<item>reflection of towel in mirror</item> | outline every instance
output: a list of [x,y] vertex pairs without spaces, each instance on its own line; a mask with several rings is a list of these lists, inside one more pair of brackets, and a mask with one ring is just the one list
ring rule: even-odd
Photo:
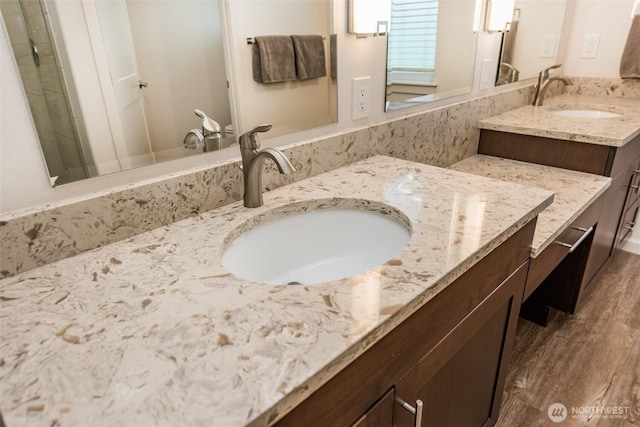
[[295,53],[296,71],[298,79],[303,80],[326,76],[326,67],[324,42],[322,36],[318,35],[291,35],[293,42]]
[[290,36],[256,36],[253,48],[253,80],[260,83],[271,83],[287,81],[296,79],[295,63],[293,45],[292,40]]
[[337,34],[331,34],[330,37],[330,74],[332,79],[337,79]]
[[627,40],[622,54],[620,66],[620,75],[622,79],[631,78],[640,79],[640,15],[636,15],[633,19]]

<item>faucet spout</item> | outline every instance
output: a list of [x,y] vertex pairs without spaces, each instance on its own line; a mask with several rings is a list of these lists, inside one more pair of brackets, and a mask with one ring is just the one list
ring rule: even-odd
[[296,169],[285,154],[278,150],[271,148],[259,149],[259,144],[256,138],[256,133],[268,131],[272,125],[262,125],[245,134],[240,137],[240,144],[243,166],[244,188],[244,206],[251,208],[259,207],[263,205],[262,191],[262,174],[264,161],[269,158],[274,161],[280,173],[285,175],[295,172]]
[[561,76],[553,77],[549,77],[549,70],[554,69],[561,67],[561,64],[556,64],[541,71],[538,76],[538,82],[536,86],[536,92],[534,97],[533,106],[543,106],[544,98],[550,84],[554,81],[561,81],[565,86],[569,86],[573,84],[571,80],[565,77]]

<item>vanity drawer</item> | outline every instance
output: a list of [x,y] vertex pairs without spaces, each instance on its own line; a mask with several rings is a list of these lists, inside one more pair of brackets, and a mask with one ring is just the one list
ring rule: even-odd
[[536,258],[532,258],[523,297],[523,301],[527,299],[540,285],[544,280],[560,263],[568,254],[574,252],[578,247],[582,246],[584,241],[590,241],[589,237],[592,236],[602,208],[603,197],[600,197],[582,214],[547,247]]

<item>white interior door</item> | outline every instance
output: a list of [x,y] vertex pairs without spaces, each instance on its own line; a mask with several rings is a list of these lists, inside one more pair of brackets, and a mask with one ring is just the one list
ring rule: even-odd
[[96,0],[95,5],[104,47],[109,69],[110,79],[115,99],[114,107],[116,111],[111,113],[112,131],[115,143],[123,147],[130,162],[130,167],[142,166],[153,163],[154,159],[152,153],[146,121],[143,96],[143,90],[140,86],[140,80],[128,13],[125,0]]

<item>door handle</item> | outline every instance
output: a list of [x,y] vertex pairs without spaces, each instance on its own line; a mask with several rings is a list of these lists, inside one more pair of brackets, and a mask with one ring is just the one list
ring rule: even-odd
[[144,81],[139,80],[138,85],[140,89],[148,87],[148,83],[146,82],[142,82]]
[[405,409],[414,415],[414,422],[413,427],[422,427],[423,407],[424,405],[422,400],[418,399],[416,401],[416,406],[414,407],[408,403],[397,397],[396,396],[396,401]]
[[32,57],[37,68],[38,67],[40,66],[40,58],[39,51],[35,43],[32,39],[29,39],[29,41]]
[[568,253],[573,253],[584,240],[591,234],[593,230],[593,226],[592,226],[588,229],[587,229],[576,227],[571,227],[579,231],[583,231],[583,235],[572,245],[567,243],[561,242],[560,241],[556,242],[558,244],[565,247],[568,247],[569,249]]

